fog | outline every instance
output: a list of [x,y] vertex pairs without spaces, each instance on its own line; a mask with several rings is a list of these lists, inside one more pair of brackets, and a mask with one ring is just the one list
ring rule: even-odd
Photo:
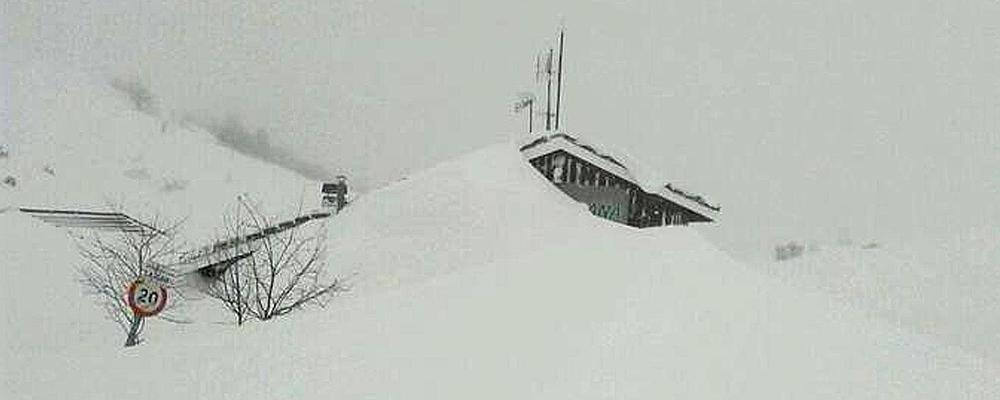
[[662,2],[591,1],[474,3],[459,1],[310,1],[282,3],[243,1],[196,1],[9,2],[2,5],[3,58],[62,64],[92,72],[103,79],[132,76],[148,86],[166,112],[176,117],[199,115],[222,121],[233,114],[250,130],[270,132],[269,142],[295,154],[295,158],[333,174],[344,172],[361,188],[371,189],[478,147],[525,134],[525,117],[511,112],[516,93],[535,88],[534,59],[537,52],[554,43],[559,26],[567,29],[563,126],[576,135],[610,145],[662,173],[664,179],[693,189],[723,206],[724,223],[704,229],[711,238],[739,257],[766,257],[774,243],[789,240],[883,240],[957,232],[1000,221],[1000,7],[996,0],[953,2],[914,0],[815,2],[787,1],[723,2],[714,1]]

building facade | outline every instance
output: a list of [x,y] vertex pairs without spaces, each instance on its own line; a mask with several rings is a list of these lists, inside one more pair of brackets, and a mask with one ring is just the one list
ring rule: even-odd
[[648,190],[652,186],[638,181],[623,163],[565,133],[557,133],[539,137],[521,146],[520,150],[531,165],[557,187],[573,199],[586,204],[593,214],[613,221],[641,228],[647,227],[717,221],[720,208],[710,204],[701,197],[682,191],[669,184],[654,185],[655,190]]

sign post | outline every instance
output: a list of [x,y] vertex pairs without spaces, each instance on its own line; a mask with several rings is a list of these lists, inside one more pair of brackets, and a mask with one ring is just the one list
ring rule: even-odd
[[167,291],[165,287],[153,279],[148,277],[141,277],[132,282],[128,289],[127,296],[127,301],[129,306],[137,317],[148,317],[156,315],[164,309],[167,301]]
[[126,300],[129,307],[133,312],[133,316],[125,345],[127,347],[133,346],[139,344],[139,332],[141,329],[143,318],[153,316],[160,312],[165,308],[167,301],[167,290],[161,283],[153,278],[147,276],[143,276],[136,279],[130,284],[126,293]]

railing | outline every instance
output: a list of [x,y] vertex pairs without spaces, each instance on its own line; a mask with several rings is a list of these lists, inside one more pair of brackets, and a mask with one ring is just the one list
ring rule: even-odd
[[240,244],[246,244],[296,227],[314,220],[326,218],[331,216],[333,212],[323,211],[318,211],[274,224],[249,234],[218,241],[209,245],[203,246],[197,250],[181,258],[183,262],[189,262],[203,258],[215,253],[228,249]]

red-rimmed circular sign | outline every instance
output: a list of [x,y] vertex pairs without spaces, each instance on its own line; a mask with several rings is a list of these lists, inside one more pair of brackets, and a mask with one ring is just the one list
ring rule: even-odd
[[167,301],[167,289],[155,281],[149,278],[142,277],[135,280],[129,287],[127,294],[127,300],[128,304],[135,314],[142,317],[147,317],[155,315],[164,309]]

